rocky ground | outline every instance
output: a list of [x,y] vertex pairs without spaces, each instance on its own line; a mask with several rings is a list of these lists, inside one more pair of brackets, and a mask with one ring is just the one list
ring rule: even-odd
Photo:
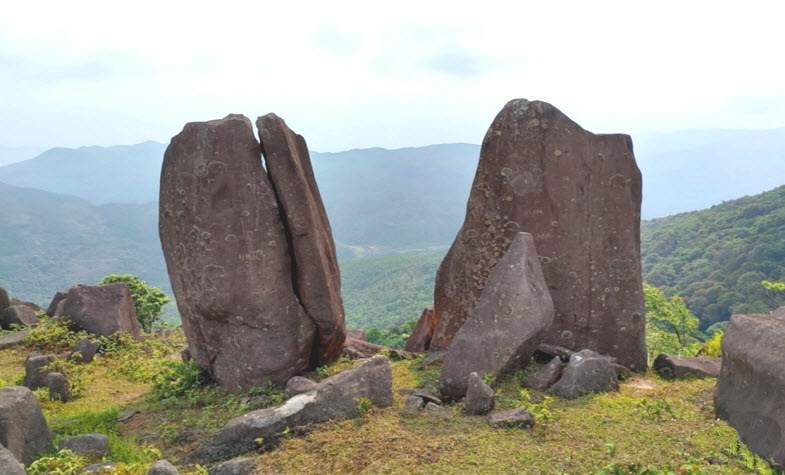
[[[485,417],[464,415],[462,403],[408,415],[403,406],[410,388],[436,389],[439,367],[422,368],[422,358],[392,361],[394,402],[388,409],[369,408],[354,419],[290,431],[255,457],[257,473],[669,473],[772,473],[768,465],[751,455],[730,426],[715,419],[712,398],[715,379],[668,382],[651,373],[624,381],[618,392],[591,395],[572,400],[553,399],[538,391],[522,389],[523,372],[511,375],[496,383],[496,409],[525,408],[536,418],[533,429],[497,429],[490,426]],[[109,449],[103,460],[119,463],[115,473],[143,473],[158,459],[165,458],[174,462],[212,436],[231,418],[255,409],[282,403],[283,391],[271,387],[230,394],[212,385],[197,385],[198,375],[184,370],[179,360],[185,339],[177,332],[135,343],[121,341],[78,370],[68,368],[76,398],[66,403],[49,400],[45,388],[36,392],[57,443],[65,436],[96,432],[109,435]],[[4,384],[13,384],[22,379],[24,360],[31,352],[57,352],[60,335],[49,325],[41,325],[24,346],[0,350],[0,378]],[[358,362],[343,358],[308,375],[316,381],[355,366]],[[209,467],[179,466],[180,473],[204,473]],[[97,456],[74,461],[79,467],[102,459]],[[64,461],[53,458],[52,466]]]

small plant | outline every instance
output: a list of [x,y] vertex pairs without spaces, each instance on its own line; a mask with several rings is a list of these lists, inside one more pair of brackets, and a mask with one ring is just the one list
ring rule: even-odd
[[736,441],[736,443],[725,451],[726,455],[736,459],[751,473],[755,473],[761,475],[777,475],[778,472],[773,468],[770,463],[753,453],[740,441]]
[[360,397],[355,399],[356,406],[357,412],[359,418],[365,418],[370,410],[371,410],[373,406],[373,402],[368,398],[364,397]]
[[47,456],[40,458],[27,467],[27,471],[28,475],[76,475],[80,474],[87,463],[86,459],[78,455],[67,449],[63,449],[53,455]]
[[656,421],[662,421],[666,419],[666,415],[670,419],[677,419],[677,416],[671,404],[667,400],[661,399],[656,400],[648,399],[641,399],[637,404],[636,408],[641,417],[647,420]]
[[266,406],[280,405],[284,400],[284,393],[280,388],[271,383],[265,384],[267,385],[251,388],[248,392],[248,396],[255,398],[259,398],[263,399],[263,405]]
[[496,376],[492,373],[486,373],[482,375],[482,379],[484,383],[491,387],[495,385],[496,380]]
[[718,330],[709,340],[704,343],[703,347],[696,353],[700,356],[722,357],[722,347],[721,349],[722,340],[724,336],[724,332]]
[[134,303],[134,307],[143,331],[150,332],[159,321],[160,323],[163,307],[172,300],[161,290],[148,284],[136,276],[129,274],[110,274],[102,279],[101,284],[107,284],[111,283],[122,282],[127,284],[131,293]]
[[84,396],[88,386],[90,377],[90,365],[78,364],[68,360],[57,359],[46,365],[46,370],[52,372],[59,372],[66,376],[69,384],[72,398],[76,399]]
[[25,340],[26,345],[41,349],[54,350],[66,350],[70,348],[79,340],[88,337],[87,332],[76,332],[70,329],[67,320],[59,319],[56,320],[46,316],[42,316],[39,321],[30,331]]
[[545,396],[538,402],[536,402],[529,391],[525,389],[521,389],[519,395],[519,401],[520,406],[527,410],[538,422],[544,423],[553,420],[555,415],[551,408],[555,400],[550,396]]
[[202,386],[204,381],[203,376],[203,370],[191,362],[184,362],[169,360],[163,362],[160,370],[152,379],[153,387],[151,393],[154,399],[161,401],[186,396],[190,392]]

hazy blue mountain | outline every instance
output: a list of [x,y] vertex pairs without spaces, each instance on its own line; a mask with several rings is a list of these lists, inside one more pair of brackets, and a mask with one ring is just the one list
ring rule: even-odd
[[64,148],[52,148],[32,159],[5,166],[0,168],[0,181],[15,186],[35,188],[51,192],[77,196],[95,204],[118,203],[142,203],[157,200],[161,163],[165,145],[154,142],[145,142],[136,145],[105,147],[93,146],[74,149]]
[[644,187],[643,218],[648,219],[701,209],[726,201],[772,189],[782,184],[785,177],[785,128],[769,130],[690,130],[664,134],[635,137],[635,153],[644,176]]
[[80,283],[94,283],[107,274],[115,272],[132,272],[164,288],[169,288],[157,233],[157,204],[134,205],[128,204],[96,206],[79,198],[26,188],[15,187],[0,183],[0,286],[8,289],[16,296],[42,304],[47,304],[56,290]]
[[36,156],[42,152],[42,148],[30,147],[12,147],[0,146],[0,166],[6,165],[30,159]]

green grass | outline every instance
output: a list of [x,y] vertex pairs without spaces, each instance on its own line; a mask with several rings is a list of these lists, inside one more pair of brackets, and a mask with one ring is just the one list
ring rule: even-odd
[[[529,369],[499,380],[496,387],[498,408],[526,407],[539,420],[532,430],[499,430],[490,428],[483,417],[463,416],[461,403],[453,406],[453,417],[445,419],[426,416],[402,417],[403,389],[418,387],[436,390],[439,367],[421,368],[419,360],[393,361],[394,407],[380,409],[362,403],[364,416],[355,420],[330,423],[290,433],[277,448],[258,456],[258,466],[275,473],[606,473],[611,474],[640,473],[768,473],[765,464],[747,451],[732,428],[714,418],[712,403],[713,380],[665,381],[650,373],[622,384],[620,392],[588,396],[570,401],[549,398],[539,392],[522,390],[520,382]],[[214,386],[197,385],[190,367],[175,362],[184,340],[177,334],[167,337],[157,337],[140,344],[115,348],[87,366],[90,374],[84,396],[66,403],[51,401],[42,395],[42,406],[56,439],[77,433],[102,432],[110,437],[110,460],[122,463],[116,473],[142,475],[153,461],[161,457],[174,461],[210,437],[231,418],[255,409],[279,404],[283,400],[280,388],[264,387],[233,395]],[[17,379],[25,356],[32,348],[0,351],[0,379]],[[61,452],[41,461],[41,470],[84,465],[89,462]],[[354,366],[356,362],[343,358],[308,375],[318,380]],[[175,395],[153,391],[160,379],[174,383]],[[185,474],[205,473],[202,467],[180,467]],[[118,422],[119,415],[130,410],[139,411],[125,422]],[[155,372],[155,378],[139,377]]]

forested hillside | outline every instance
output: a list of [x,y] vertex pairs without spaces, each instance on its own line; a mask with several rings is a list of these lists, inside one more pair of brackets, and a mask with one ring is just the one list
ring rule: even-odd
[[782,280],[785,276],[785,185],[765,193],[724,203],[705,210],[644,222],[642,229],[642,240],[644,277],[647,282],[672,294],[678,294],[684,297],[690,309],[698,315],[704,328],[716,322],[727,320],[732,313],[765,312],[777,305],[785,303],[782,297],[768,291],[760,283],[764,280]]

